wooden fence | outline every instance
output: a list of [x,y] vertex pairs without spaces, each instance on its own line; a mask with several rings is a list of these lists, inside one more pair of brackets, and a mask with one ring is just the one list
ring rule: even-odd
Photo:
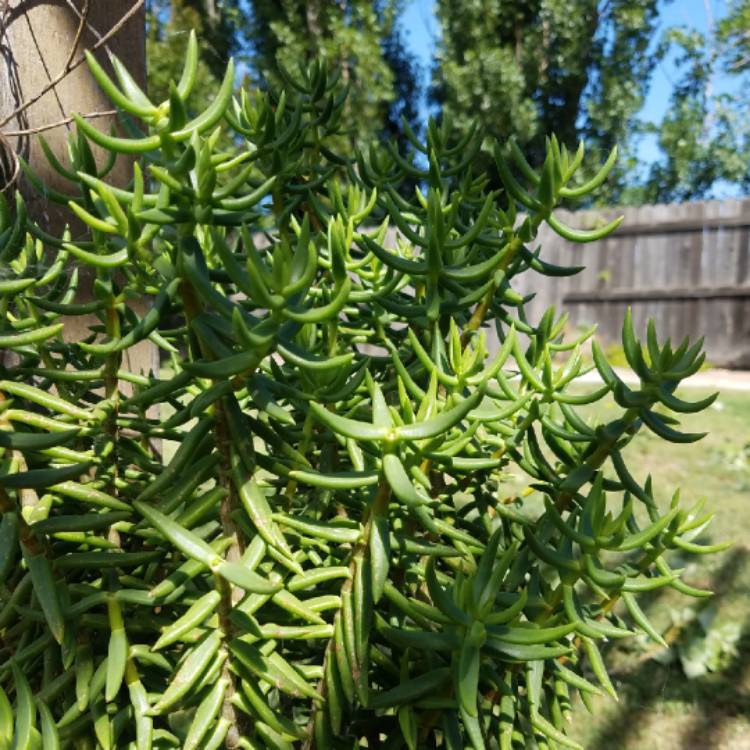
[[[750,368],[750,199],[638,207],[624,210],[625,219],[614,235],[602,241],[585,245],[569,243],[545,228],[539,236],[544,260],[557,264],[586,266],[585,270],[573,277],[551,279],[529,272],[515,282],[514,287],[523,294],[536,293],[536,298],[528,305],[529,321],[536,321],[550,304],[569,312],[572,326],[598,323],[598,336],[605,342],[619,342],[622,321],[627,307],[631,306],[636,329],[643,334],[648,318],[654,318],[659,335],[677,341],[688,335],[693,339],[704,336],[708,361],[723,367]],[[615,212],[584,211],[561,216],[572,226],[589,228],[611,219]]]

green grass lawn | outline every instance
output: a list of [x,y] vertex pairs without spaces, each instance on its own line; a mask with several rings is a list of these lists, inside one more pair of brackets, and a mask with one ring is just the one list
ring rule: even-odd
[[[582,705],[575,706],[575,736],[590,750],[750,750],[750,487],[750,394],[726,392],[706,412],[684,418],[684,430],[710,432],[698,443],[683,445],[668,444],[645,431],[638,435],[624,453],[637,479],[652,473],[660,502],[667,504],[674,489],[680,486],[685,507],[704,497],[707,509],[715,511],[715,519],[700,542],[735,541],[731,549],[712,556],[687,556],[675,561],[675,567],[685,567],[685,581],[715,591],[712,600],[692,600],[668,589],[657,592],[643,606],[651,620],[675,647],[654,657],[660,648],[635,638],[610,647],[608,658],[620,696],[619,704],[606,697],[594,701],[591,715]],[[716,630],[711,643],[726,649],[711,666],[714,670],[688,680],[677,655],[706,654],[703,631],[697,623],[683,624],[689,614],[701,614]],[[610,402],[595,407],[600,420],[617,413],[617,407]],[[696,399],[706,394],[691,390],[684,393],[685,398]]]

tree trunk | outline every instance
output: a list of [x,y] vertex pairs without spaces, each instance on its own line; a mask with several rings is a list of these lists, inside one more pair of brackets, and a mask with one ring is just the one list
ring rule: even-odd
[[[93,49],[135,6],[139,6],[95,52],[100,63],[109,70],[108,52],[115,54],[127,65],[134,78],[145,86],[145,9],[135,0],[0,0],[0,133],[5,134],[4,145],[24,157],[46,184],[64,193],[70,191],[70,184],[51,168],[40,147],[37,134],[26,132],[68,119],[73,113],[86,114],[111,111],[114,107],[97,85],[86,64],[75,65],[85,49]],[[71,223],[74,235],[81,231],[81,226],[71,221],[71,215],[65,208],[51,202],[22,178],[16,184],[23,194],[31,217],[47,231],[59,236],[66,224]],[[74,131],[74,125],[67,123],[42,132],[59,161],[66,165],[68,136]],[[128,352],[130,361],[123,362],[133,370],[146,372],[158,366],[155,348],[147,342]],[[124,186],[132,176],[132,161],[120,157],[107,179],[116,185]],[[88,318],[66,319],[65,337],[70,340],[81,339],[93,321]],[[34,98],[69,68],[73,68],[36,101],[21,112],[16,112],[26,102]],[[100,130],[108,130],[116,120],[110,115],[92,120]],[[0,173],[0,188],[5,187],[8,176]],[[98,160],[104,158],[99,149],[93,148]]]

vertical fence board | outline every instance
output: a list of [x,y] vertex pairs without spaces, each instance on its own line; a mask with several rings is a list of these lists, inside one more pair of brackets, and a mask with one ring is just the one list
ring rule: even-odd
[[[550,304],[569,313],[571,329],[598,322],[598,335],[606,343],[619,342],[623,316],[630,305],[637,331],[643,335],[648,319],[653,318],[660,337],[671,337],[674,343],[687,335],[694,339],[705,335],[708,360],[717,365],[731,367],[750,367],[750,199],[696,202],[678,205],[659,205],[625,209],[625,221],[614,235],[604,240],[581,247],[565,241],[545,227],[540,231],[543,259],[556,264],[585,265],[586,269],[576,276],[549,280],[530,273],[516,282],[521,293],[537,295],[528,308],[530,321],[535,323]],[[612,218],[613,212],[582,211],[575,213],[560,212],[563,220],[572,225],[587,228]]]

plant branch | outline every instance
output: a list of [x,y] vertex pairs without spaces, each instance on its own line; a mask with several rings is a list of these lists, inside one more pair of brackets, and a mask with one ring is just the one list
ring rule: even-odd
[[[219,515],[224,536],[232,542],[225,553],[228,560],[236,562],[240,559],[242,552],[242,543],[238,528],[231,517],[231,513],[238,505],[237,492],[231,477],[231,450],[225,414],[220,402],[215,406],[217,446],[220,455],[219,474],[219,484],[227,490],[221,501]],[[221,717],[229,722],[230,727],[225,741],[228,748],[232,749],[240,746],[245,721],[242,714],[238,713],[232,701],[237,692],[237,678],[230,668],[230,660],[226,657],[222,669],[222,677],[226,680],[228,687],[221,708]],[[219,576],[215,576],[216,584],[221,597],[218,610],[220,626],[225,640],[232,637],[235,629],[229,618],[231,612],[243,596],[243,591]],[[188,327],[201,311],[201,305],[192,284],[186,279],[182,279],[179,289],[183,304]],[[196,336],[201,355],[207,359],[213,358],[212,353],[200,336]]]
[[[357,570],[369,560],[369,542],[373,520],[377,517],[383,517],[387,515],[391,494],[391,490],[385,478],[381,478],[369,509],[360,540],[352,550],[349,565],[349,575],[345,580],[341,588],[342,607],[343,605],[343,595],[352,591]],[[323,675],[320,679],[317,688],[318,695],[325,701],[327,693],[327,689],[325,676],[327,662],[334,657],[334,650],[336,646],[334,636],[329,641],[325,651],[323,663]],[[313,703],[303,750],[312,750],[314,743],[314,727],[319,704]],[[361,678],[362,664],[352,665],[355,686]],[[343,615],[340,608],[335,616],[337,620]],[[361,617],[364,613],[354,611],[354,617]],[[317,750],[328,750],[325,748],[317,748]]]

